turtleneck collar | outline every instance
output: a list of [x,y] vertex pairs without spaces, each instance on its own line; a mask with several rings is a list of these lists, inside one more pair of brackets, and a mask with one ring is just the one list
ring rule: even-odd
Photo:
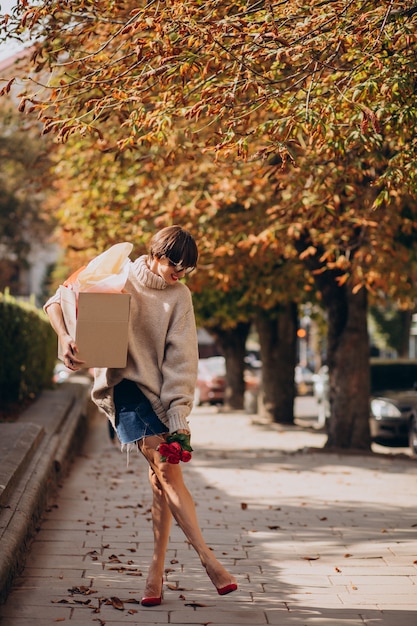
[[137,277],[141,284],[149,288],[163,290],[168,286],[164,279],[150,270],[146,263],[148,259],[148,255],[142,255],[134,262]]

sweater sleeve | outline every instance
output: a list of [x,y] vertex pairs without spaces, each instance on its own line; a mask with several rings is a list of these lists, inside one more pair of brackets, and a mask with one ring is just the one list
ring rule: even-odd
[[189,305],[184,313],[172,324],[167,336],[162,376],[161,400],[166,410],[170,432],[174,432],[179,429],[190,429],[187,420],[192,408],[197,377],[198,359],[198,349],[197,334],[194,313],[190,294],[188,290]]
[[49,298],[46,302],[43,307],[44,312],[47,312],[47,309],[51,304],[56,303],[60,304],[61,300],[61,298],[59,288],[58,288],[55,294]]

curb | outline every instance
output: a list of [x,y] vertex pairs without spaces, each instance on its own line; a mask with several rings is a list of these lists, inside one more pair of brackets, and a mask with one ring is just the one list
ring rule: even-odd
[[44,391],[39,399],[21,415],[15,424],[0,424],[8,428],[2,430],[3,449],[8,449],[6,469],[2,473],[2,491],[0,495],[0,603],[4,603],[15,578],[23,569],[32,538],[49,499],[55,492],[62,477],[69,468],[77,447],[88,428],[88,420],[93,410],[90,394],[91,381],[88,377],[74,376],[71,382],[64,383],[58,389]]

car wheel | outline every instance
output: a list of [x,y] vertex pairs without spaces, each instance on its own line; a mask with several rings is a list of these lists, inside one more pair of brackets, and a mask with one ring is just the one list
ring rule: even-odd
[[417,455],[417,420],[416,416],[413,416],[410,422],[409,433],[408,438],[409,436],[409,446],[413,455]]

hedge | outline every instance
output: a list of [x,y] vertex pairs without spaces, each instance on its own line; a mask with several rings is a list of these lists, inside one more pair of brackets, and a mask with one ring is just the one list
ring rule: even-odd
[[4,409],[13,404],[22,403],[29,399],[33,399],[44,389],[51,386],[57,351],[57,340],[54,332],[45,313],[32,304],[16,300],[7,293],[0,293],[0,408]]

